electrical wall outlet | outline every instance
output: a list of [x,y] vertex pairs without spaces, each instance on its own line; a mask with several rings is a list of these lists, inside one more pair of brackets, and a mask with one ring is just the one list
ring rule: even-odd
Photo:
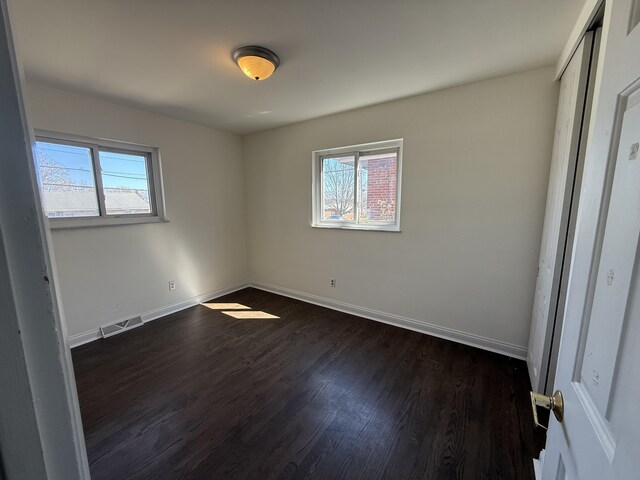
[[174,291],[176,288],[176,282],[174,281],[169,281],[169,291]]
[[332,287],[336,287],[336,279],[330,279],[330,286]]

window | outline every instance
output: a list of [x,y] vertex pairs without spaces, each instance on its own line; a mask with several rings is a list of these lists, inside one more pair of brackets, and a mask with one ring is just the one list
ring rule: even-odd
[[52,228],[57,228],[155,222],[164,220],[164,210],[158,151],[153,148],[111,141],[90,139],[38,131],[36,138],[35,158],[44,211],[51,221]]
[[400,189],[402,148],[403,140],[396,140],[317,151],[313,152],[313,226],[327,228],[344,228],[368,230],[400,231]]

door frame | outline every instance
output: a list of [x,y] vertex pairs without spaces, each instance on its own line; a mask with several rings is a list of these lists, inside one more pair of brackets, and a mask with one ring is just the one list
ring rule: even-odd
[[0,405],[0,477],[6,480],[22,479],[39,480],[78,480],[90,478],[70,352],[55,286],[56,274],[48,228],[43,217],[33,158],[34,135],[27,118],[22,89],[22,75],[12,36],[8,0],[0,0],[0,161],[2,168],[0,179],[0,336]]
[[586,32],[591,28],[604,5],[605,0],[586,0],[576,22],[564,47],[556,65],[556,69],[555,80],[557,81],[561,78],[573,55],[580,44]]

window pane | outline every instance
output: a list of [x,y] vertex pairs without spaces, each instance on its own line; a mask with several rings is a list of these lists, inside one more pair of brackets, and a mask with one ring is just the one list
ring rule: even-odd
[[106,215],[152,214],[150,198],[150,192],[147,166],[148,156],[143,153],[123,153],[101,149],[99,154],[102,180],[105,196]]
[[397,152],[389,152],[374,154],[361,154],[359,161],[359,223],[374,224],[384,224],[395,223],[396,216],[397,168]]
[[99,210],[90,148],[38,141],[36,141],[36,163],[38,171],[38,178],[42,194],[42,199],[47,216],[51,218],[70,217],[86,217],[99,216]]
[[355,161],[355,156],[344,156],[346,157],[322,158],[322,218],[326,221],[353,221],[355,210],[354,205],[355,171],[354,167]]

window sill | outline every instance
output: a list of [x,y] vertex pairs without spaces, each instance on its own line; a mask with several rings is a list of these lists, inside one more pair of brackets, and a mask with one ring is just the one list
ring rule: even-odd
[[399,225],[366,225],[346,224],[342,225],[338,224],[337,225],[329,224],[312,224],[311,227],[314,228],[328,229],[347,230],[373,231],[382,232],[387,232],[400,233],[401,231]]
[[136,217],[121,217],[99,218],[69,218],[47,219],[51,230],[67,229],[90,228],[114,226],[131,225],[157,223],[166,223],[170,220],[154,216],[140,216]]

